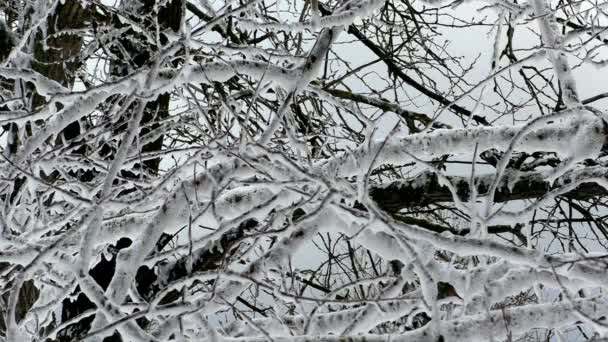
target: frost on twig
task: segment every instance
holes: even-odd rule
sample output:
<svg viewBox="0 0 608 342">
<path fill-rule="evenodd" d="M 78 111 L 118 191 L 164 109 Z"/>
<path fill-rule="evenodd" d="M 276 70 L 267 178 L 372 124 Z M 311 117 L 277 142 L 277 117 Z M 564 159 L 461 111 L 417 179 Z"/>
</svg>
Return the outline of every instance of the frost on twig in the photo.
<svg viewBox="0 0 608 342">
<path fill-rule="evenodd" d="M 489 0 L 459 1 L 297 0 L 230 2 L 168 0 L 164 1 L 82 2 L 77 0 L 31 3 L 18 0 L 0 8 L 0 57 L 0 124 L 0 341 L 408 341 L 550 340 L 558 334 L 568 341 L 605 338 L 606 315 L 608 174 L 603 69 L 595 69 L 593 95 L 583 100 L 587 66 L 604 51 L 603 4 Z"/>
</svg>

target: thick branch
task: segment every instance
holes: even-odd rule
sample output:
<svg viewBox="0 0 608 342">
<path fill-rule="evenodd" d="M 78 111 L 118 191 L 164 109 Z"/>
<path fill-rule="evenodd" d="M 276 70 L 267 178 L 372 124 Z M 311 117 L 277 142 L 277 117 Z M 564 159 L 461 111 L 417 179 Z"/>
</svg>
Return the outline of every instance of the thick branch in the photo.
<svg viewBox="0 0 608 342">
<path fill-rule="evenodd" d="M 541 151 L 554 153 L 577 162 L 590 158 L 596 158 L 602 149 L 605 141 L 604 122 L 595 116 L 584 116 L 585 111 L 576 109 L 557 113 L 537 121 L 534 125 L 466 128 L 462 129 L 438 129 L 429 133 L 406 135 L 408 136 L 391 135 L 385 140 L 378 139 L 367 145 L 363 145 L 349 153 L 344 153 L 336 157 L 320 163 L 321 171 L 343 176 L 354 175 L 362 169 L 370 169 L 372 161 L 369 151 L 380 151 L 374 161 L 378 164 L 402 164 L 414 158 L 425 159 L 435 158 L 447 154 L 455 155 L 460 154 L 469 155 L 477 145 L 479 151 L 492 149 L 505 150 L 511 145 L 515 151 L 530 153 Z M 571 114 L 577 115 L 573 121 Z M 562 118 L 567 120 L 557 120 Z"/>
<path fill-rule="evenodd" d="M 370 189 L 370 194 L 380 207 L 389 212 L 396 212 L 405 208 L 422 206 L 442 202 L 450 202 L 454 200 L 448 188 L 440 184 L 436 175 L 429 173 L 407 180 L 394 182 L 387 185 L 376 186 Z M 578 179 L 602 178 L 608 176 L 608 168 L 602 167 L 586 167 L 566 173 L 556 181 L 553 185 L 544 178 L 544 173 L 540 172 L 525 173 L 518 177 L 516 173 L 507 173 L 495 195 L 494 202 L 500 202 L 539 198 L 548 192 L 565 184 L 569 184 Z M 575 199 L 583 200 L 598 196 L 607 195 L 608 191 L 596 183 L 584 183 L 572 191 L 568 192 L 564 196 Z M 455 177 L 448 177 L 456 189 L 461 200 L 468 200 L 470 190 L 468 177 Z M 486 194 L 493 178 L 493 174 L 476 177 L 477 192 L 482 196 Z M 515 177 L 519 178 L 509 188 L 509 184 Z"/>
</svg>

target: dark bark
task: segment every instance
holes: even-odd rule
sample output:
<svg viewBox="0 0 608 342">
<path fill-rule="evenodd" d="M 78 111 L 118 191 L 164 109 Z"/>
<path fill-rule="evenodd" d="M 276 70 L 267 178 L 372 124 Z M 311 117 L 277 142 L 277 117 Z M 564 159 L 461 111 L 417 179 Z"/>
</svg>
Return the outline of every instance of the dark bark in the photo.
<svg viewBox="0 0 608 342">
<path fill-rule="evenodd" d="M 244 222 L 233 230 L 222 235 L 217 246 L 206 247 L 193 251 L 192 256 L 185 255 L 176 261 L 171 263 L 171 266 L 163 268 L 165 282 L 161 282 L 155 271 L 145 266 L 140 267 L 136 276 L 137 289 L 140 295 L 146 300 L 150 300 L 170 283 L 187 277 L 190 273 L 188 270 L 187 264 L 191 257 L 192 263 L 192 272 L 200 272 L 212 270 L 219 268 L 223 260 L 230 255 L 230 250 L 244 237 L 245 232 L 255 227 L 258 224 L 256 220 L 251 219 Z M 180 295 L 179 291 L 174 290 L 166 295 L 161 301 L 161 304 L 165 304 L 170 303 L 178 299 Z M 162 250 L 163 247 L 157 244 L 156 250 Z"/>
<path fill-rule="evenodd" d="M 119 251 L 131 245 L 130 239 L 122 238 L 117 241 L 116 245 L 110 245 L 107 250 L 110 251 L 110 259 L 107 259 L 102 255 L 100 262 L 89 271 L 89 275 L 105 290 L 108 286 L 115 272 L 116 261 L 116 257 Z M 77 298 L 73 300 L 69 298 L 63 299 L 62 306 L 61 323 L 75 317 L 90 309 L 94 309 L 95 305 L 81 292 L 78 285 L 72 294 Z M 78 336 L 84 332 L 88 331 L 95 315 L 90 315 L 73 324 L 69 325 L 58 333 L 56 340 L 59 342 L 67 342 L 74 341 L 76 336 Z M 116 333 L 104 340 L 110 342 L 120 341 L 120 336 Z"/>
<path fill-rule="evenodd" d="M 139 69 L 151 63 L 155 53 L 159 52 L 162 47 L 150 45 L 142 34 L 129 29 L 117 41 L 125 50 L 112 49 L 112 53 L 118 58 L 112 62 L 112 74 L 119 77 L 128 75 L 130 68 Z M 155 99 L 147 103 L 143 114 L 139 136 L 143 137 L 147 134 L 155 132 L 160 126 L 157 122 L 167 118 L 170 99 L 170 94 L 166 93 L 160 95 Z M 161 27 L 161 31 L 168 30 L 178 32 L 180 28 L 182 15 L 182 0 L 172 0 L 158 10 L 158 22 Z M 149 14 L 153 12 L 155 0 L 144 0 L 140 9 L 141 17 L 134 16 L 130 18 L 153 33 L 155 24 Z M 160 135 L 153 141 L 143 145 L 141 149 L 141 153 L 160 151 L 163 145 L 164 135 Z M 144 172 L 157 173 L 160 162 L 160 158 L 142 161 Z M 118 134 L 126 128 L 128 116 L 119 120 L 118 128 L 113 131 Z M 113 18 L 113 24 L 118 29 L 125 26 L 118 18 Z M 167 39 L 163 32 L 160 36 L 160 44 L 167 44 Z M 137 164 L 134 169 L 141 169 L 141 165 Z M 127 177 L 135 175 L 123 174 Z M 122 52 L 127 51 L 127 56 Z"/>
<path fill-rule="evenodd" d="M 447 187 L 440 185 L 438 178 L 434 173 L 427 173 L 418 177 L 402 181 L 396 181 L 388 185 L 375 186 L 370 189 L 370 197 L 384 210 L 393 214 L 402 209 L 416 207 L 423 207 L 431 204 L 445 202 L 453 202 L 454 198 Z M 506 181 L 500 184 L 495 194 L 494 201 L 498 203 L 516 200 L 534 199 L 541 197 L 550 191 L 562 186 L 558 180 L 554 185 L 545 180 L 541 172 L 533 172 L 527 174 L 515 183 L 510 190 Z M 562 195 L 572 199 L 583 200 L 608 194 L 606 190 L 598 184 L 589 182 L 582 184 L 575 189 Z M 464 201 L 469 199 L 470 194 L 469 177 L 448 177 L 456 189 L 459 198 Z M 477 178 L 477 192 L 481 197 L 488 192 L 492 177 L 482 176 Z M 564 184 L 568 184 L 572 181 L 570 172 L 560 178 Z M 608 176 L 608 169 L 595 169 L 600 170 L 599 175 Z"/>
<path fill-rule="evenodd" d="M 158 52 L 161 47 L 149 45 L 143 37 L 131 30 L 126 32 L 119 40 L 130 56 L 122 56 L 121 51 L 113 51 L 120 59 L 113 62 L 113 72 L 115 76 L 125 76 L 129 71 L 128 65 L 137 69 L 149 64 L 154 52 Z M 161 126 L 155 122 L 167 117 L 170 98 L 169 94 L 161 94 L 158 98 L 148 103 L 145 109 L 141 124 L 140 137 L 151 132 Z M 105 290 L 113 277 L 116 263 L 116 254 L 120 249 L 128 247 L 130 240 L 123 238 L 118 241 L 116 246 L 108 246 L 109 250 L 113 251 L 109 260 L 102 256 L 102 260 L 89 271 L 92 278 Z M 66 299 L 63 303 L 61 322 L 72 318 L 89 309 L 95 309 L 94 304 L 77 287 L 74 292 L 75 300 Z M 178 31 L 181 23 L 181 0 L 173 0 L 160 9 L 158 15 L 159 23 L 163 28 Z M 79 336 L 83 336 L 89 329 L 95 315 L 91 315 L 69 326 L 58 333 L 57 340 L 62 342 L 72 341 Z M 145 0 L 143 4 L 141 17 L 132 19 L 137 22 L 141 22 L 144 26 L 153 24 L 148 14 L 152 12 L 155 0 Z M 163 135 L 153 141 L 141 147 L 142 152 L 158 151 L 162 149 L 163 143 Z M 64 129 L 64 135 L 66 139 L 71 139 L 80 135 L 80 126 L 77 122 Z M 149 172 L 158 172 L 160 159 L 143 161 L 143 167 Z M 118 342 L 122 340 L 118 333 L 114 331 L 114 334 L 104 339 L 105 342 Z M 64 10 L 57 13 L 75 19 L 79 19 L 74 14 L 76 10 Z M 48 77 L 61 80 L 60 70 L 50 69 Z M 81 42 L 73 42 L 68 39 L 66 48 L 70 51 L 78 46 L 79 51 Z M 118 134 L 126 128 L 126 117 L 119 120 L 120 127 L 114 132 Z M 94 175 L 85 174 L 80 177 L 84 181 L 91 180 Z M 115 151 L 105 148 L 109 158 L 111 159 Z M 133 172 L 123 172 L 123 177 L 136 176 Z M 113 23 L 117 26 L 123 25 L 116 19 Z M 70 74 L 69 68 L 63 71 L 64 75 Z M 142 320 L 137 320 L 141 326 L 147 323 Z M 167 41 L 162 35 L 161 43 Z M 136 170 L 142 166 L 135 165 Z"/>
</svg>

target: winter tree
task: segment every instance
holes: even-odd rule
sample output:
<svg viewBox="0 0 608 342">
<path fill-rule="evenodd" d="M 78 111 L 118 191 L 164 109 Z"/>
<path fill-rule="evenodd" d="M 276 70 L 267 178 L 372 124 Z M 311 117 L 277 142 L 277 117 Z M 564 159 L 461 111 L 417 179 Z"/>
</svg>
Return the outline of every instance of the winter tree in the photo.
<svg viewBox="0 0 608 342">
<path fill-rule="evenodd" d="M 273 0 L 0 0 L 0 341 L 243 341 L 579 341 L 608 339 L 608 166 L 606 138 L 608 1 L 494 0 Z"/>
</svg>

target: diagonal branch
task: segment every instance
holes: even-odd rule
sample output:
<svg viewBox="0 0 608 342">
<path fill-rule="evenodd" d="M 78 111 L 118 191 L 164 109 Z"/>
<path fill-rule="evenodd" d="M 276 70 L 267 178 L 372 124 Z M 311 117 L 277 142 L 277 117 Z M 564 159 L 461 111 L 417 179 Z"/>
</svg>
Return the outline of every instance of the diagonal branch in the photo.
<svg viewBox="0 0 608 342">
<path fill-rule="evenodd" d="M 384 62 L 391 72 L 407 84 L 430 98 L 446 106 L 450 105 L 451 110 L 459 114 L 469 117 L 473 114 L 471 111 L 456 104 L 452 104 L 452 101 L 437 93 L 432 91 L 403 72 L 401 67 L 395 64 L 392 58 L 380 47 L 365 36 L 355 25 L 351 24 L 348 28 L 347 32 L 354 36 Z M 480 124 L 489 126 L 490 124 L 485 118 L 477 115 L 473 115 L 473 120 Z M 322 15 L 330 15 L 333 13 L 320 4 L 318 5 Z"/>
</svg>

